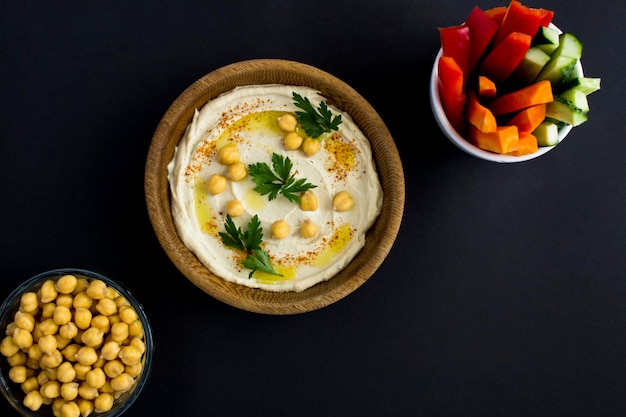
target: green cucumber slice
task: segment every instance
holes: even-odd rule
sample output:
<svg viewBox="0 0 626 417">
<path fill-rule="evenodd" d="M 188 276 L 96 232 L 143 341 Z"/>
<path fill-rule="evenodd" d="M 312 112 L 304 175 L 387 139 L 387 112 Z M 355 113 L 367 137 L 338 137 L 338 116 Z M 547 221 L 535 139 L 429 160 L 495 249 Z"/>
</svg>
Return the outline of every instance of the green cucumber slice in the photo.
<svg viewBox="0 0 626 417">
<path fill-rule="evenodd" d="M 582 76 L 580 77 L 576 77 L 572 79 L 565 82 L 562 87 L 563 91 L 571 89 L 577 89 L 582 92 L 588 95 L 596 91 L 600 90 L 601 84 L 601 78 L 591 77 L 586 77 Z"/>
<path fill-rule="evenodd" d="M 549 55 L 559 46 L 559 37 L 560 33 L 557 29 L 553 27 L 541 26 L 532 41 L 531 46 L 536 46 L 545 52 Z"/>
<path fill-rule="evenodd" d="M 584 113 L 587 113 L 589 110 L 589 106 L 587 98 L 587 95 L 578 88 L 574 87 L 574 88 L 569 89 L 558 95 L 559 99 L 574 107 Z"/>
<path fill-rule="evenodd" d="M 514 75 L 517 80 L 525 84 L 531 84 L 537 77 L 546 64 L 550 61 L 550 55 L 546 54 L 542 49 L 537 46 L 533 46 L 529 48 L 524 57 L 516 69 Z"/>
<path fill-rule="evenodd" d="M 557 124 L 545 120 L 539 124 L 532 133 L 536 138 L 539 146 L 543 147 L 556 145 L 559 141 L 558 137 L 559 131 Z"/>
<path fill-rule="evenodd" d="M 554 100 L 546 105 L 546 117 L 575 127 L 587 121 L 588 119 L 587 115 L 578 109 L 563 101 L 557 96 Z"/>
<path fill-rule="evenodd" d="M 572 58 L 580 59 L 582 57 L 583 47 L 582 43 L 576 36 L 571 33 L 566 32 L 559 35 L 559 45 L 553 52 L 552 56 L 564 56 Z"/>
<path fill-rule="evenodd" d="M 549 80 L 553 87 L 568 80 L 575 69 L 578 60 L 577 58 L 562 56 L 552 56 L 546 65 L 542 69 L 535 80 L 535 82 L 543 80 Z"/>
</svg>

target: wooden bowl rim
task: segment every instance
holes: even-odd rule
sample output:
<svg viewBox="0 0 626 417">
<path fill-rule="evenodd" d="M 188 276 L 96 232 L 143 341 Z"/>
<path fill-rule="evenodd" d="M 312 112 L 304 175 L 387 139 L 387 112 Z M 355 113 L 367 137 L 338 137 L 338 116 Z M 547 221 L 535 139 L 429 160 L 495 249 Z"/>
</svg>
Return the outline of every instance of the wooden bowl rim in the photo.
<svg viewBox="0 0 626 417">
<path fill-rule="evenodd" d="M 252 59 L 227 65 L 209 73 L 199 79 L 182 92 L 170 106 L 157 126 L 150 145 L 145 167 L 144 190 L 149 217 L 157 238 L 170 259 L 185 277 L 198 287 L 213 297 L 234 307 L 253 312 L 276 315 L 296 314 L 316 310 L 339 300 L 354 291 L 373 275 L 389 253 L 397 236 L 403 215 L 405 198 L 405 181 L 400 157 L 394 141 L 383 120 L 365 99 L 344 82 L 322 70 L 304 63 L 281 59 Z M 366 244 L 349 265 L 330 279 L 301 292 L 276 292 L 251 288 L 226 281 L 210 272 L 183 243 L 176 232 L 170 209 L 170 194 L 167 176 L 167 166 L 194 112 L 211 99 L 240 85 L 273 84 L 304 85 L 318 89 L 328 101 L 349 114 L 370 140 L 383 191 L 383 201 L 381 213 L 366 235 Z"/>
</svg>

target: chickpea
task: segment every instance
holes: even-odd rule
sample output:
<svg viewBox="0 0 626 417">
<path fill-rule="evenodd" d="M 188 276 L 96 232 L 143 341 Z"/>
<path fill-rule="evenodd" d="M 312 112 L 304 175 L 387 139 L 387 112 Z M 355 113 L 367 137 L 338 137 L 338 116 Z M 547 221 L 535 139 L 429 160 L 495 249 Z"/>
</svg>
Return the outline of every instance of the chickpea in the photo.
<svg viewBox="0 0 626 417">
<path fill-rule="evenodd" d="M 73 301 L 73 307 L 76 308 L 81 308 L 90 309 L 93 303 L 93 299 L 87 295 L 87 293 L 83 291 L 75 295 Z"/>
<path fill-rule="evenodd" d="M 318 233 L 318 226 L 314 222 L 309 219 L 306 219 L 302 224 L 300 230 L 301 236 L 305 238 L 310 238 L 316 236 Z"/>
<path fill-rule="evenodd" d="M 22 351 L 18 351 L 17 353 L 7 358 L 7 362 L 8 362 L 10 366 L 25 365 L 27 361 L 27 354 Z"/>
<path fill-rule="evenodd" d="M 123 322 L 119 322 L 114 324 L 111 328 L 110 334 L 113 340 L 119 343 L 123 342 L 128 338 L 129 332 L 129 326 Z"/>
<path fill-rule="evenodd" d="M 53 353 L 57 348 L 57 341 L 54 335 L 48 335 L 41 337 L 38 342 L 38 345 L 40 350 L 43 354 L 47 354 L 49 355 Z"/>
<path fill-rule="evenodd" d="M 95 399 L 98 395 L 99 394 L 98 389 L 91 386 L 85 381 L 82 381 L 79 386 L 78 391 L 80 396 L 83 398 L 91 400 Z"/>
<path fill-rule="evenodd" d="M 124 306 L 126 306 L 130 307 L 131 305 L 129 301 L 123 296 L 121 295 L 119 295 L 114 298 L 114 299 L 119 309 Z"/>
<path fill-rule="evenodd" d="M 124 392 L 130 389 L 134 382 L 134 378 L 126 373 L 123 373 L 110 380 L 111 386 L 115 391 Z"/>
<path fill-rule="evenodd" d="M 60 294 L 57 298 L 55 302 L 56 306 L 64 306 L 70 309 L 73 305 L 73 296 L 70 294 Z"/>
<path fill-rule="evenodd" d="M 46 303 L 41 306 L 41 311 L 40 318 L 43 322 L 43 319 L 52 318 L 56 307 L 56 303 L 48 302 L 50 303 Z"/>
<path fill-rule="evenodd" d="M 53 317 L 52 318 L 55 323 L 60 326 L 64 325 L 70 322 L 72 318 L 72 314 L 69 308 L 61 305 L 57 305 L 54 311 Z"/>
<path fill-rule="evenodd" d="M 117 305 L 112 298 L 101 298 L 95 306 L 97 311 L 101 314 L 105 316 L 110 316 L 117 313 Z"/>
<path fill-rule="evenodd" d="M 243 204 L 240 200 L 233 199 L 228 202 L 226 206 L 226 213 L 233 217 L 237 217 L 243 213 L 245 209 Z"/>
<path fill-rule="evenodd" d="M 72 338 L 66 338 L 57 333 L 54 336 L 57 342 L 57 349 L 63 350 L 68 344 L 72 342 Z"/>
<path fill-rule="evenodd" d="M 63 276 L 58 279 L 55 285 L 55 289 L 62 294 L 70 294 L 76 289 L 77 285 L 77 278 L 73 275 L 68 274 Z"/>
<path fill-rule="evenodd" d="M 72 401 L 68 401 L 61 406 L 60 412 L 60 416 L 63 417 L 80 417 L 80 409 L 76 402 Z"/>
<path fill-rule="evenodd" d="M 28 357 L 37 360 L 39 360 L 43 354 L 44 353 L 40 350 L 39 341 L 37 344 L 33 344 L 28 350 Z"/>
<path fill-rule="evenodd" d="M 131 365 L 137 363 L 141 358 L 143 352 L 137 347 L 132 345 L 128 345 L 121 348 L 119 355 L 120 360 L 126 365 Z"/>
<path fill-rule="evenodd" d="M 297 123 L 297 119 L 293 114 L 289 113 L 286 113 L 282 115 L 277 117 L 278 126 L 284 131 L 287 132 L 292 132 L 296 129 Z"/>
<path fill-rule="evenodd" d="M 346 191 L 341 191 L 335 195 L 333 199 L 332 206 L 333 204 L 333 210 L 341 212 L 347 211 L 351 210 L 354 206 L 354 201 L 351 195 Z"/>
<path fill-rule="evenodd" d="M 23 404 L 32 411 L 38 411 L 42 405 L 44 400 L 42 394 L 37 390 L 30 390 L 26 395 L 23 400 Z"/>
<path fill-rule="evenodd" d="M 89 285 L 89 280 L 85 278 L 77 278 L 77 284 L 75 289 L 73 292 L 74 295 L 77 295 L 79 293 L 86 291 Z"/>
<path fill-rule="evenodd" d="M 119 307 L 119 316 L 121 320 L 122 321 L 128 324 L 130 324 L 136 320 L 138 319 L 138 317 L 137 313 L 132 306 L 128 305 L 123 305 Z"/>
<path fill-rule="evenodd" d="M 56 367 L 54 368 L 43 368 L 42 371 L 46 376 L 47 377 L 47 381 L 56 381 L 58 380 L 57 375 L 57 369 Z"/>
<path fill-rule="evenodd" d="M 17 353 L 20 349 L 20 348 L 13 340 L 12 336 L 7 336 L 3 338 L 2 342 L 0 342 L 0 353 L 1 353 L 6 357 L 12 356 L 13 355 Z"/>
<path fill-rule="evenodd" d="M 40 359 L 34 359 L 30 357 L 27 358 L 26 366 L 34 370 L 36 370 L 40 369 L 40 362 L 39 364 Z M 35 346 L 37 345 L 32 345 Z"/>
<path fill-rule="evenodd" d="M 92 318 L 92 314 L 90 310 L 85 308 L 76 308 L 74 312 L 74 322 L 78 328 L 84 330 L 90 327 Z"/>
<path fill-rule="evenodd" d="M 94 411 L 100 413 L 110 411 L 113 405 L 114 397 L 109 393 L 101 393 L 94 401 Z"/>
<path fill-rule="evenodd" d="M 33 343 L 33 338 L 32 333 L 26 330 L 22 329 L 18 327 L 14 331 L 13 336 L 13 340 L 16 345 L 21 349 L 26 349 L 30 347 Z"/>
<path fill-rule="evenodd" d="M 317 198 L 315 194 L 312 190 L 305 190 L 300 196 L 300 209 L 304 211 L 313 211 L 317 210 L 318 206 L 318 202 Z"/>
<path fill-rule="evenodd" d="M 142 355 L 145 351 L 145 344 L 143 340 L 137 337 L 133 337 L 130 341 L 128 345 L 133 346 L 139 349 Z"/>
<path fill-rule="evenodd" d="M 85 291 L 87 295 L 93 299 L 98 300 L 102 299 L 102 298 L 106 297 L 107 293 L 107 286 L 104 281 L 97 279 L 93 279 L 89 284 L 89 285 Z"/>
<path fill-rule="evenodd" d="M 27 292 L 21 295 L 20 301 L 20 305 L 19 309 L 24 312 L 31 313 L 36 312 L 39 307 L 39 304 L 37 294 L 34 292 Z"/>
<path fill-rule="evenodd" d="M 18 310 L 14 316 L 14 322 L 16 326 L 29 332 L 33 332 L 35 324 L 35 319 L 32 313 L 24 312 Z"/>
<path fill-rule="evenodd" d="M 59 328 L 58 334 L 64 338 L 68 339 L 72 339 L 76 336 L 78 332 L 78 328 L 74 322 L 70 321 Z"/>
<path fill-rule="evenodd" d="M 63 356 L 67 361 L 74 362 L 76 361 L 75 356 L 76 358 L 76 354 L 81 347 L 81 345 L 74 343 L 70 344 L 63 349 L 62 348 L 61 352 Z"/>
<path fill-rule="evenodd" d="M 86 346 L 95 347 L 99 345 L 103 342 L 104 332 L 100 329 L 95 327 L 91 327 L 84 331 L 81 337 L 81 340 Z"/>
<path fill-rule="evenodd" d="M 81 415 L 82 416 L 86 417 L 93 413 L 95 409 L 94 404 L 92 401 L 82 398 L 79 397 L 76 401 L 79 407 Z"/>
<path fill-rule="evenodd" d="M 106 376 L 104 371 L 101 367 L 97 367 L 87 372 L 85 382 L 86 380 L 87 384 L 94 388 L 98 389 L 102 387 L 106 381 Z"/>
<path fill-rule="evenodd" d="M 93 316 L 91 323 L 91 327 L 93 327 L 97 328 L 101 330 L 105 333 L 109 333 L 111 325 L 108 317 L 103 315 L 98 315 L 94 317 Z"/>
<path fill-rule="evenodd" d="M 21 384 L 21 388 L 24 393 L 28 393 L 34 390 L 39 390 L 40 387 L 36 376 L 30 376 Z"/>
<path fill-rule="evenodd" d="M 298 149 L 303 143 L 303 139 L 301 135 L 296 132 L 290 132 L 285 135 L 283 139 L 283 145 L 286 150 L 293 150 Z"/>
<path fill-rule="evenodd" d="M 216 195 L 224 191 L 226 187 L 227 183 L 227 179 L 223 176 L 215 173 L 216 174 L 212 174 L 207 183 L 208 192 L 212 195 Z"/>
<path fill-rule="evenodd" d="M 311 156 L 317 153 L 318 153 L 321 148 L 321 141 L 317 139 L 312 138 L 308 138 L 303 141 L 302 145 L 302 149 L 304 153 L 308 156 Z"/>
<path fill-rule="evenodd" d="M 27 370 L 26 366 L 22 365 L 18 365 L 10 368 L 9 373 L 8 375 L 10 380 L 16 383 L 21 383 L 25 382 L 28 376 L 27 374 Z"/>
<path fill-rule="evenodd" d="M 69 401 L 75 400 L 78 395 L 79 382 L 66 382 L 61 385 L 61 396 L 64 400 Z"/>
<path fill-rule="evenodd" d="M 58 366 L 57 371 L 57 378 L 60 382 L 64 383 L 73 381 L 76 376 L 76 372 L 72 364 L 68 361 L 64 361 Z"/>
<path fill-rule="evenodd" d="M 52 380 L 47 382 L 40 388 L 40 392 L 44 397 L 52 399 L 58 398 L 61 395 L 60 390 L 60 384 L 58 381 Z"/>
<path fill-rule="evenodd" d="M 232 181 L 239 181 L 245 178 L 248 174 L 246 166 L 242 161 L 237 161 L 227 166 L 227 172 L 226 176 Z"/>
<path fill-rule="evenodd" d="M 86 374 L 93 368 L 89 365 L 87 365 L 79 363 L 74 363 L 74 368 L 76 372 L 76 379 L 83 381 L 86 379 Z"/>
<path fill-rule="evenodd" d="M 100 353 L 101 357 L 108 361 L 110 361 L 118 357 L 121 349 L 120 344 L 115 341 L 111 340 L 111 341 L 105 343 L 102 347 Z"/>
<path fill-rule="evenodd" d="M 104 365 L 103 368 L 104 371 L 107 376 L 112 379 L 118 376 L 125 371 L 125 367 L 123 363 L 119 359 L 111 360 Z"/>
<path fill-rule="evenodd" d="M 142 370 L 143 366 L 141 362 L 131 365 L 126 365 L 125 368 L 124 372 L 134 378 L 138 377 L 140 374 Z"/>
<path fill-rule="evenodd" d="M 240 157 L 239 150 L 235 144 L 227 144 L 221 148 L 218 152 L 218 161 L 223 164 L 228 165 L 233 163 L 239 161 Z"/>
<path fill-rule="evenodd" d="M 58 349 L 54 349 L 56 350 L 50 354 L 44 354 L 40 360 L 40 364 L 42 368 L 49 368 L 45 370 L 50 370 L 58 367 L 63 361 L 63 357 L 61 353 Z"/>
<path fill-rule="evenodd" d="M 290 228 L 286 221 L 282 220 L 276 220 L 271 226 L 271 237 L 275 239 L 282 239 L 288 236 L 289 232 L 290 232 Z"/>
<path fill-rule="evenodd" d="M 82 346 L 75 355 L 75 359 L 81 364 L 86 365 L 93 365 L 98 359 L 98 355 L 96 351 L 93 347 L 87 346 Z"/>
<path fill-rule="evenodd" d="M 56 324 L 52 318 L 48 318 L 41 322 L 38 327 L 41 332 L 41 335 L 44 336 L 49 335 L 53 335 L 57 333 L 59 326 L 60 325 Z"/>
<path fill-rule="evenodd" d="M 40 292 L 40 299 L 42 303 L 47 303 L 51 302 L 56 299 L 58 293 L 55 287 L 55 282 L 51 279 L 45 281 L 42 285 Z"/>
</svg>

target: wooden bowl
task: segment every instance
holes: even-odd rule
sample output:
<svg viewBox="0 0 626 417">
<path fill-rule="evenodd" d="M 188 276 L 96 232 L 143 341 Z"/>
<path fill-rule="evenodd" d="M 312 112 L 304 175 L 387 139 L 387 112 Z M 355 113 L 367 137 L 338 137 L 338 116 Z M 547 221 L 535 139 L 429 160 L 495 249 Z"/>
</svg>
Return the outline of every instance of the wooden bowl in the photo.
<svg viewBox="0 0 626 417">
<path fill-rule="evenodd" d="M 244 310 L 265 314 L 282 315 L 302 313 L 322 308 L 341 299 L 357 289 L 376 272 L 390 251 L 398 233 L 404 211 L 405 191 L 404 173 L 396 145 L 384 122 L 368 102 L 352 88 L 337 78 L 315 67 L 292 61 L 276 59 L 257 59 L 234 63 L 210 72 L 189 86 L 171 105 L 156 128 L 148 153 L 145 169 L 144 190 L 150 220 L 159 241 L 169 258 L 188 280 L 213 297 L 227 304 Z M 319 90 L 329 103 L 348 113 L 363 132 L 369 138 L 383 191 L 382 212 L 367 233 L 365 246 L 346 267 L 329 280 L 315 285 L 301 292 L 275 292 L 251 288 L 226 281 L 210 272 L 181 241 L 174 225 L 170 207 L 170 193 L 167 175 L 167 166 L 174 156 L 175 149 L 194 113 L 211 99 L 238 86 L 274 83 L 307 86 Z"/>
</svg>

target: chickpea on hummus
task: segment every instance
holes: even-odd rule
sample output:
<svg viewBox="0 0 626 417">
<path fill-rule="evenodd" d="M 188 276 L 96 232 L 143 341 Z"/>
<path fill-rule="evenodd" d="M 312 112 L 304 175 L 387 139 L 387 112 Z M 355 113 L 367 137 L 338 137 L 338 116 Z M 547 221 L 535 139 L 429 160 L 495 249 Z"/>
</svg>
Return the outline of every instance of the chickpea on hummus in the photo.
<svg viewBox="0 0 626 417">
<path fill-rule="evenodd" d="M 168 166 L 168 176 L 171 192 L 171 207 L 175 226 L 182 241 L 212 273 L 229 282 L 275 292 L 302 291 L 320 282 L 330 279 L 353 259 L 365 244 L 365 234 L 381 212 L 383 194 L 369 141 L 347 114 L 326 103 L 320 92 L 307 87 L 272 84 L 238 87 L 213 99 L 196 111 Z M 255 269 L 247 259 L 251 254 L 226 245 L 224 237 L 228 223 L 243 234 L 257 223 L 262 231 L 260 249 L 254 255 L 263 252 L 271 266 L 269 271 L 262 268 Z M 298 116 L 302 109 L 293 102 L 296 95 L 303 97 L 315 108 L 319 106 L 337 116 L 335 129 L 311 138 Z M 276 174 L 274 182 L 263 178 Z M 278 178 L 285 180 L 281 189 Z"/>
</svg>

